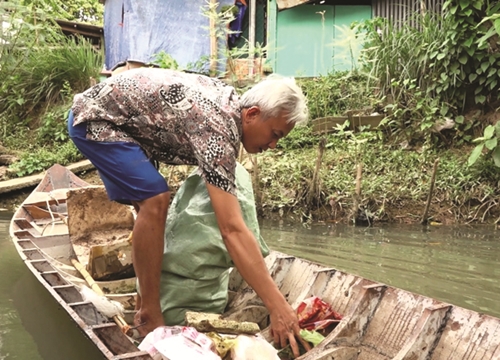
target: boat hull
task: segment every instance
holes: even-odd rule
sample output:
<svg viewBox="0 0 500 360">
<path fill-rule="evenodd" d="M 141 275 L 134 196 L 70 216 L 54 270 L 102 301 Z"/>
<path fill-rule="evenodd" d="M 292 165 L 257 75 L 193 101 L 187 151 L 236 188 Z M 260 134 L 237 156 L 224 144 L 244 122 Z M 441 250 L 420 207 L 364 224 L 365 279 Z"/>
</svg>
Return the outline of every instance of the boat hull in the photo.
<svg viewBox="0 0 500 360">
<path fill-rule="evenodd" d="M 272 252 L 265 260 L 273 279 L 290 304 L 295 308 L 307 297 L 316 296 L 331 304 L 334 310 L 344 317 L 320 345 L 299 358 L 303 360 L 404 360 L 459 360 L 500 359 L 500 319 L 479 313 L 350 274 L 282 253 Z M 76 255 L 75 248 L 87 234 L 99 229 L 124 236 L 130 231 L 133 221 L 125 208 L 110 210 L 115 204 L 103 199 L 103 190 L 91 186 L 61 166 L 56 165 L 48 171 L 41 183 L 17 210 L 11 222 L 10 233 L 17 250 L 27 267 L 107 359 L 151 359 L 147 353 L 139 351 L 134 342 L 111 320 L 102 315 L 91 303 L 84 301 L 77 287 L 85 281 L 71 265 L 71 257 Z M 229 319 L 257 322 L 261 327 L 263 336 L 270 340 L 267 311 L 259 297 L 245 282 L 237 271 L 232 270 L 229 284 L 230 301 L 224 316 Z M 133 278 L 125 280 L 99 283 L 101 289 L 130 308 L 134 306 Z M 83 193 L 99 202 L 83 201 L 75 195 Z M 83 262 L 84 250 L 79 256 Z M 109 214 L 119 214 L 116 218 Z"/>
</svg>

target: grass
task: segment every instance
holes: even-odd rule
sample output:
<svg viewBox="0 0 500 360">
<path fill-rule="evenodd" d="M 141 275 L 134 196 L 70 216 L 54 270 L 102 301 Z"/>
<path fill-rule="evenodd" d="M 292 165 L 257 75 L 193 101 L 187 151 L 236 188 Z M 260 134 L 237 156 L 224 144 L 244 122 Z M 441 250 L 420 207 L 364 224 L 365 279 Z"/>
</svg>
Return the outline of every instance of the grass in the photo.
<svg viewBox="0 0 500 360">
<path fill-rule="evenodd" d="M 428 195 L 434 160 L 440 158 L 433 199 L 434 206 L 449 209 L 449 214 L 440 214 L 448 220 L 462 222 L 496 220 L 500 214 L 494 212 L 496 208 L 491 208 L 485 213 L 488 208 L 485 204 L 494 205 L 500 194 L 497 185 L 498 171 L 491 161 L 483 160 L 474 167 L 467 167 L 468 149 L 422 149 L 406 150 L 396 145 L 391 145 L 383 140 L 379 133 L 364 134 L 328 135 L 320 173 L 320 196 L 317 203 L 312 206 L 308 205 L 306 200 L 315 168 L 315 161 L 318 151 L 316 145 L 305 146 L 300 149 L 283 149 L 258 156 L 258 188 L 261 192 L 259 203 L 262 212 L 271 212 L 286 209 L 291 212 L 306 213 L 319 209 L 316 219 L 331 215 L 332 205 L 343 211 L 344 218 L 351 208 L 355 191 L 356 168 L 359 163 L 363 163 L 362 192 L 361 203 L 379 218 L 396 222 L 394 218 L 388 219 L 386 211 L 388 207 L 416 206 L 422 210 Z"/>
</svg>

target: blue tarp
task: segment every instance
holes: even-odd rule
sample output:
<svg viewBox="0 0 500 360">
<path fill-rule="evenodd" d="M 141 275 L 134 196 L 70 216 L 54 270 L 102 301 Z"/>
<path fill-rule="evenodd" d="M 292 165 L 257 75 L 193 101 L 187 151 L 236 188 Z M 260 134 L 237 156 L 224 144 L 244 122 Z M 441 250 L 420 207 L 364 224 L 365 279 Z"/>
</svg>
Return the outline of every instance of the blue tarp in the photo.
<svg viewBox="0 0 500 360">
<path fill-rule="evenodd" d="M 145 1 L 123 0 L 105 0 L 104 33 L 106 57 L 105 64 L 107 70 L 111 70 L 127 61 L 135 61 L 145 63 L 152 63 L 156 55 L 163 50 L 174 58 L 180 66 L 184 67 L 190 63 L 194 63 L 202 57 L 210 55 L 209 19 L 202 14 L 202 8 L 206 8 L 207 0 L 151 0 Z M 234 0 L 219 0 L 220 6 L 234 4 Z"/>
</svg>

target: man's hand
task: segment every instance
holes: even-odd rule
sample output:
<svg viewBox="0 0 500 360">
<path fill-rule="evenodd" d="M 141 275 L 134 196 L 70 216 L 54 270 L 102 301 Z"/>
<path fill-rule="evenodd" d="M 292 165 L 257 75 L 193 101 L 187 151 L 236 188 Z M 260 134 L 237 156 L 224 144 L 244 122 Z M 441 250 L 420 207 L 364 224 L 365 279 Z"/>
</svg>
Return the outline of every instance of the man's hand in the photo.
<svg viewBox="0 0 500 360">
<path fill-rule="evenodd" d="M 158 312 L 155 314 L 151 314 L 146 310 L 139 309 L 134 317 L 134 325 L 137 329 L 141 337 L 145 337 L 149 333 L 157 328 L 157 327 L 165 325 L 163 319 L 162 313 Z"/>
<path fill-rule="evenodd" d="M 288 303 L 283 307 L 274 309 L 270 314 L 271 328 L 271 334 L 274 339 L 274 344 L 280 348 L 285 348 L 288 342 L 295 357 L 299 357 L 300 355 L 299 347 L 296 340 L 297 338 L 307 351 L 311 349 L 309 345 L 300 335 L 300 328 L 298 323 L 298 319 L 296 314 Z"/>
<path fill-rule="evenodd" d="M 265 263 L 254 235 L 247 227 L 243 219 L 238 201 L 236 197 L 207 183 L 208 190 L 224 243 L 237 269 L 244 279 L 255 291 L 262 300 L 269 311 L 271 319 L 271 330 L 277 346 L 285 347 L 289 342 L 295 356 L 299 357 L 299 349 L 296 340 L 296 336 L 308 351 L 310 347 L 300 336 L 297 315 L 280 292 L 270 275 Z"/>
</svg>

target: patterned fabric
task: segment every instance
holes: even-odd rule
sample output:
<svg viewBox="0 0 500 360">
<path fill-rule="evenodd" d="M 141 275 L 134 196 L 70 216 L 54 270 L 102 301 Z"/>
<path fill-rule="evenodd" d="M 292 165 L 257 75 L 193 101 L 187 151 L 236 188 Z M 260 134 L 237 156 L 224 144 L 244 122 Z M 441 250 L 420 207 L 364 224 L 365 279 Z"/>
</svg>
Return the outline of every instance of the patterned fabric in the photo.
<svg viewBox="0 0 500 360">
<path fill-rule="evenodd" d="M 236 160 L 242 133 L 240 114 L 239 97 L 233 88 L 218 80 L 204 76 L 154 68 L 141 68 L 127 71 L 112 77 L 75 96 L 72 110 L 75 117 L 74 126 L 87 121 L 87 138 L 96 141 L 128 141 L 136 143 L 141 146 L 150 158 L 169 164 L 199 165 L 199 173 L 208 183 L 235 195 L 235 174 Z"/>
</svg>

